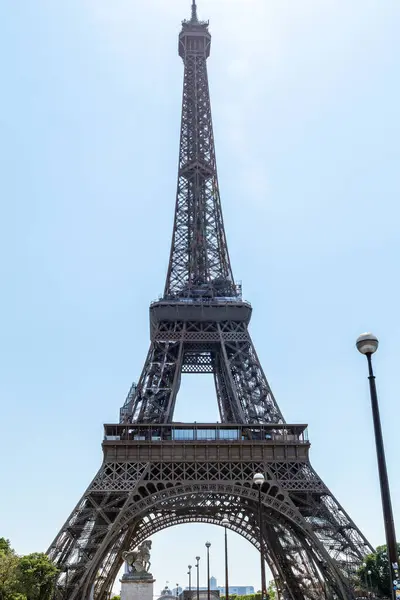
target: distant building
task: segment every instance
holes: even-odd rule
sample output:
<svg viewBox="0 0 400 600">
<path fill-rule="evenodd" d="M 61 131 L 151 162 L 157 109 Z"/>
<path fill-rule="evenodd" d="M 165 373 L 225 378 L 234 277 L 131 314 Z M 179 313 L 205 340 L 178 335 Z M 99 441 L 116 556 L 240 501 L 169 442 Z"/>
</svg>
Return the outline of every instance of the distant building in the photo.
<svg viewBox="0 0 400 600">
<path fill-rule="evenodd" d="M 172 596 L 176 598 L 180 596 L 182 594 L 183 590 L 184 589 L 180 586 L 179 586 L 172 589 Z"/>
<path fill-rule="evenodd" d="M 169 589 L 167 585 L 166 585 L 164 589 L 162 590 L 158 600 L 173 600 L 174 594 L 173 596 L 173 591 Z"/>
<path fill-rule="evenodd" d="M 229 586 L 229 595 L 234 595 L 241 596 L 245 595 L 254 594 L 255 593 L 254 586 Z M 225 596 L 225 587 L 219 587 L 217 588 L 222 596 Z"/>
<path fill-rule="evenodd" d="M 187 587 L 183 591 L 182 587 L 174 588 L 172 590 L 167 586 L 162 590 L 158 600 L 176 600 L 177 598 L 180 600 L 197 600 L 197 587 L 192 585 L 191 592 Z M 220 596 L 225 596 L 225 587 L 218 587 L 217 580 L 214 576 L 210 576 L 210 588 L 212 600 L 219 600 Z M 250 594 L 254 594 L 254 586 L 229 586 L 229 595 L 233 595 L 242 596 Z M 199 587 L 199 600 L 208 600 L 208 592 L 207 587 Z"/>
<path fill-rule="evenodd" d="M 241 596 L 250 594 L 254 594 L 254 586 L 229 586 L 229 595 L 236 595 Z M 210 589 L 219 591 L 221 596 L 225 596 L 225 587 L 217 587 L 217 580 L 213 575 L 210 579 Z"/>
</svg>

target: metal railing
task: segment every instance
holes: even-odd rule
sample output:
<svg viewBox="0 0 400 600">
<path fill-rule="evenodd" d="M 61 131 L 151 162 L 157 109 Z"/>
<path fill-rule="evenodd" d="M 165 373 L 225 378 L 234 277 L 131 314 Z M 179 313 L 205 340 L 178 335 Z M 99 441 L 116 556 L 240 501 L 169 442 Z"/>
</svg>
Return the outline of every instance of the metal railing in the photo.
<svg viewBox="0 0 400 600">
<path fill-rule="evenodd" d="M 306 425 L 290 425 L 286 424 L 280 425 L 275 424 L 269 425 L 218 424 L 198 423 L 175 423 L 162 425 L 150 424 L 105 424 L 104 429 L 105 433 L 104 442 L 161 442 L 165 441 L 183 443 L 189 442 L 204 443 L 216 442 L 221 443 L 242 442 L 283 443 L 308 443 L 308 433 Z"/>
</svg>

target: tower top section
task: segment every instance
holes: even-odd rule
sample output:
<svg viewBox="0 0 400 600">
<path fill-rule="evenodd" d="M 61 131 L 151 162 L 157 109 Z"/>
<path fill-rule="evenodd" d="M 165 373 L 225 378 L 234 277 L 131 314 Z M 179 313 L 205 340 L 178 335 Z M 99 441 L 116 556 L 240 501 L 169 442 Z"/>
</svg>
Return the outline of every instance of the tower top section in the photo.
<svg viewBox="0 0 400 600">
<path fill-rule="evenodd" d="M 182 21 L 182 27 L 179 37 L 179 52 L 184 64 L 184 76 L 182 100 L 182 110 L 177 192 L 174 223 L 170 257 L 163 298 L 169 302 L 185 299 L 207 302 L 215 298 L 227 298 L 239 301 L 240 293 L 234 282 L 228 251 L 223 221 L 218 182 L 207 70 L 207 59 L 210 53 L 211 36 L 208 30 L 208 22 L 198 20 L 196 0 L 192 0 L 191 19 Z"/>
<path fill-rule="evenodd" d="M 210 53 L 211 36 L 208 30 L 209 21 L 200 21 L 198 17 L 196 0 L 192 0 L 191 13 L 191 19 L 182 21 L 182 29 L 179 35 L 179 54 L 184 61 L 188 54 L 196 54 L 205 55 L 207 59 Z"/>
</svg>

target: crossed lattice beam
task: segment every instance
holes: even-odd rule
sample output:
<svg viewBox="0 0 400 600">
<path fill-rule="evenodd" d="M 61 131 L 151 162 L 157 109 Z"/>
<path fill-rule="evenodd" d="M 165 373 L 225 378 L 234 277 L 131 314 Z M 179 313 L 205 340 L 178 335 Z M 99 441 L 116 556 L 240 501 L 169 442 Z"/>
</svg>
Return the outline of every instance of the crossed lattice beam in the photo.
<svg viewBox="0 0 400 600">
<path fill-rule="evenodd" d="M 131 422 L 163 423 L 172 421 L 176 399 L 179 389 L 181 373 L 213 373 L 215 378 L 217 397 L 222 422 L 253 423 L 283 423 L 284 419 L 272 392 L 253 345 L 246 323 L 232 321 L 208 322 L 160 321 L 155 328 L 149 352 L 138 385 L 134 388 L 131 404 Z"/>
<path fill-rule="evenodd" d="M 49 555 L 63 571 L 58 583 L 60 590 L 67 590 L 67 597 L 73 600 L 84 597 L 95 583 L 95 600 L 102 600 L 113 581 L 122 559 L 122 551 L 164 528 L 182 523 L 202 521 L 219 524 L 225 511 L 231 515 L 231 528 L 258 547 L 260 535 L 257 514 L 257 492 L 249 484 L 254 471 L 266 472 L 267 480 L 263 488 L 263 535 L 265 539 L 266 558 L 276 578 L 290 587 L 294 599 L 315 600 L 320 597 L 352 598 L 350 585 L 352 573 L 371 548 L 347 515 L 307 463 L 287 463 L 284 470 L 279 462 L 270 464 L 246 462 L 238 463 L 111 463 L 105 462 L 83 498 L 52 545 Z M 299 488 L 300 474 L 304 474 L 302 492 Z M 280 473 L 280 480 L 274 478 L 274 473 Z"/>
<path fill-rule="evenodd" d="M 207 285 L 210 292 L 214 295 L 232 296 L 236 294 L 226 241 L 220 198 L 216 163 L 206 60 L 206 54 L 186 52 L 184 59 L 184 75 L 181 128 L 178 181 L 172 244 L 164 297 L 191 296 L 194 288 Z"/>
</svg>

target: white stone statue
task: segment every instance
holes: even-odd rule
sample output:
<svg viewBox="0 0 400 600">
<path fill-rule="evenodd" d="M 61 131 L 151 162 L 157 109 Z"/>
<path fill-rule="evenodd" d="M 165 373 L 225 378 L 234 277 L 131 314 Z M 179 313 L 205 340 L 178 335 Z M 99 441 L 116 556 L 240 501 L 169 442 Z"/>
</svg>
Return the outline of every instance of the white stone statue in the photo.
<svg viewBox="0 0 400 600">
<path fill-rule="evenodd" d="M 130 568 L 131 572 L 138 575 L 148 573 L 151 565 L 150 560 L 150 551 L 152 543 L 149 539 L 138 546 L 137 550 L 122 553 L 122 557 L 126 562 Z"/>
</svg>

